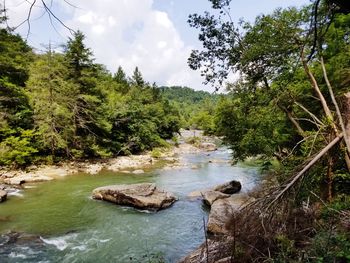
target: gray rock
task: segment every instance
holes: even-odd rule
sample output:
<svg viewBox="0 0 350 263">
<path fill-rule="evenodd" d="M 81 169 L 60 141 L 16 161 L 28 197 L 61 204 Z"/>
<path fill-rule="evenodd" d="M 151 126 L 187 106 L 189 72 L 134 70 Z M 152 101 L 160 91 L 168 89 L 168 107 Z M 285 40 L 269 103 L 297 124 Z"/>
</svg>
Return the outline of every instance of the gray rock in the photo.
<svg viewBox="0 0 350 263">
<path fill-rule="evenodd" d="M 114 185 L 101 187 L 94 189 L 92 195 L 94 199 L 109 201 L 119 205 L 123 205 L 137 208 L 138 209 L 156 211 L 167 208 L 173 204 L 177 199 L 173 194 L 165 192 L 156 188 L 155 184 L 147 183 L 140 183 L 142 184 L 122 185 Z"/>
<path fill-rule="evenodd" d="M 233 180 L 231 181 L 217 186 L 212 190 L 217 191 L 226 194 L 234 194 L 240 191 L 242 186 L 241 187 L 241 183 L 238 181 Z"/>
<path fill-rule="evenodd" d="M 24 183 L 32 183 L 48 181 L 53 180 L 53 178 L 48 176 L 32 174 L 29 173 L 27 174 L 4 179 L 4 181 L 6 184 L 13 185 L 20 185 Z"/>
<path fill-rule="evenodd" d="M 220 199 L 222 199 L 230 197 L 230 195 L 226 194 L 216 191 L 207 191 L 202 194 L 202 195 L 204 203 L 210 206 L 216 201 Z"/>
<path fill-rule="evenodd" d="M 6 201 L 7 197 L 7 192 L 3 190 L 0 190 L 0 203 Z"/>
</svg>

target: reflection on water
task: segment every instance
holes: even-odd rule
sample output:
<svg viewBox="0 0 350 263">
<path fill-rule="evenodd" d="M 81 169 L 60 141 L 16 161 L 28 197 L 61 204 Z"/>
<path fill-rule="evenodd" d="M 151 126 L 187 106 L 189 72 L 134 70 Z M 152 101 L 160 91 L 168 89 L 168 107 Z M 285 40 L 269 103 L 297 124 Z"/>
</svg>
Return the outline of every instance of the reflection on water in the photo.
<svg viewBox="0 0 350 263">
<path fill-rule="evenodd" d="M 40 184 L 33 188 L 29 188 L 15 195 L 9 196 L 9 200 L 0 206 L 0 218 L 6 218 L 0 222 L 0 233 L 5 233 L 10 230 L 38 235 L 37 240 L 25 240 L 9 241 L 4 234 L 0 240 L 0 262 L 144 262 L 161 258 L 168 262 L 175 262 L 202 243 L 204 239 L 202 224 L 203 217 L 207 217 L 207 212 L 202 206 L 200 200 L 193 199 L 186 197 L 189 193 L 196 190 L 203 189 L 234 179 L 241 181 L 243 187 L 241 191 L 249 191 L 259 180 L 258 172 L 253 168 L 244 168 L 230 165 L 228 161 L 230 157 L 227 149 L 221 149 L 212 153 L 189 154 L 183 157 L 183 162 L 191 165 L 179 169 L 169 170 L 156 170 L 139 175 L 115 173 L 106 171 L 96 175 L 89 175 L 83 174 L 71 176 L 55 181 Z M 154 182 L 161 188 L 176 194 L 179 199 L 171 208 L 155 213 L 146 213 L 130 208 L 120 207 L 113 204 L 91 199 L 91 192 L 96 187 L 113 184 L 128 184 L 141 182 Z"/>
</svg>

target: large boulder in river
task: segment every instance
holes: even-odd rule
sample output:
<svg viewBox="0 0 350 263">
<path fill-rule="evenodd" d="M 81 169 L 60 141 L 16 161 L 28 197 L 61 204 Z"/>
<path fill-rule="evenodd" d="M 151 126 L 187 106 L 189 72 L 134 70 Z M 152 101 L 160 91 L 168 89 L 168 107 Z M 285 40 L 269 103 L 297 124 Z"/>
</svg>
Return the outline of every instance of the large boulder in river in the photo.
<svg viewBox="0 0 350 263">
<path fill-rule="evenodd" d="M 7 192 L 3 190 L 0 190 L 0 203 L 6 201 L 7 197 Z"/>
<path fill-rule="evenodd" d="M 238 181 L 233 180 L 231 181 L 217 186 L 212 190 L 217 191 L 226 194 L 230 194 L 228 195 L 234 194 L 240 191 L 242 186 L 241 187 L 241 183 Z"/>
<path fill-rule="evenodd" d="M 140 183 L 142 184 L 122 185 L 114 185 L 101 187 L 94 189 L 92 195 L 94 199 L 109 201 L 119 205 L 123 205 L 137 208 L 137 209 L 157 211 L 168 207 L 172 205 L 177 199 L 173 194 L 160 190 L 156 188 L 155 184 L 149 183 Z"/>
<path fill-rule="evenodd" d="M 241 189 L 241 183 L 238 181 L 233 180 L 226 183 L 218 185 L 216 187 L 194 191 L 188 194 L 188 197 L 193 198 L 200 198 L 202 197 L 205 201 L 205 203 L 207 198 L 208 202 L 208 206 L 212 204 L 209 204 L 213 202 L 209 201 L 213 196 L 215 200 L 216 198 L 215 196 L 219 195 L 219 193 L 225 194 L 228 196 L 223 196 L 227 197 L 232 194 L 238 193 Z M 216 192 L 217 193 L 212 193 L 212 192 Z M 221 195 L 219 196 L 224 197 Z"/>
</svg>

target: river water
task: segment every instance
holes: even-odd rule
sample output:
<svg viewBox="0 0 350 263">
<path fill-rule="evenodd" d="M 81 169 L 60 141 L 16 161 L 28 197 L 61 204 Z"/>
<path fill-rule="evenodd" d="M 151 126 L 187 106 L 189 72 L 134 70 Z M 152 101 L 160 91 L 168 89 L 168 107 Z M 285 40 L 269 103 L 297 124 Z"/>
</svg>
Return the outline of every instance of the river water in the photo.
<svg viewBox="0 0 350 263">
<path fill-rule="evenodd" d="M 203 218 L 207 218 L 208 212 L 200 200 L 187 197 L 189 193 L 196 190 L 208 188 L 233 179 L 241 181 L 244 192 L 252 189 L 260 179 L 257 169 L 250 167 L 231 166 L 228 162 L 230 158 L 230 152 L 224 147 L 215 152 L 183 155 L 183 162 L 190 164 L 180 169 L 154 169 L 140 175 L 127 174 L 105 171 L 95 175 L 79 174 L 65 177 L 61 179 L 34 185 L 8 198 L 9 200 L 0 205 L 0 218 L 6 218 L 0 222 L 0 235 L 9 231 L 24 232 L 40 236 L 40 242 L 28 242 L 6 243 L 6 235 L 0 236 L 0 263 L 25 262 L 142 262 L 175 262 L 196 248 L 204 241 Z M 91 193 L 94 188 L 106 185 L 140 183 L 142 182 L 154 182 L 158 187 L 174 193 L 180 199 L 171 207 L 156 213 L 146 213 L 130 208 L 120 207 L 110 203 L 91 199 Z"/>
</svg>

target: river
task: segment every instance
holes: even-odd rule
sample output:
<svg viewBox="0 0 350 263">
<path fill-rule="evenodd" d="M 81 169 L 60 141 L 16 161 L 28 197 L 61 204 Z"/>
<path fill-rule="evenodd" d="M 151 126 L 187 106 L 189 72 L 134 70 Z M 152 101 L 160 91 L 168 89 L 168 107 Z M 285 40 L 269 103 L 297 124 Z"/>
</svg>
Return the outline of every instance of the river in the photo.
<svg viewBox="0 0 350 263">
<path fill-rule="evenodd" d="M 105 171 L 95 175 L 80 174 L 64 177 L 58 180 L 32 185 L 14 195 L 8 197 L 8 201 L 0 205 L 0 217 L 7 219 L 0 221 L 0 234 L 10 231 L 23 232 L 40 236 L 40 242 L 26 242 L 8 243 L 6 234 L 0 237 L 0 263 L 41 262 L 154 262 L 175 262 L 196 248 L 204 241 L 203 218 L 207 218 L 208 212 L 200 200 L 187 197 L 189 193 L 196 190 L 208 188 L 233 179 L 241 181 L 243 192 L 251 190 L 260 179 L 259 172 L 254 167 L 233 166 L 229 165 L 230 153 L 226 148 L 221 148 L 216 152 L 189 154 L 183 155 L 182 162 L 190 164 L 182 168 L 172 169 L 154 169 L 138 175 Z M 130 208 L 120 207 L 110 203 L 91 199 L 91 192 L 96 187 L 113 184 L 127 184 L 153 181 L 158 187 L 174 193 L 179 199 L 171 208 L 155 213 L 146 213 Z"/>
</svg>

